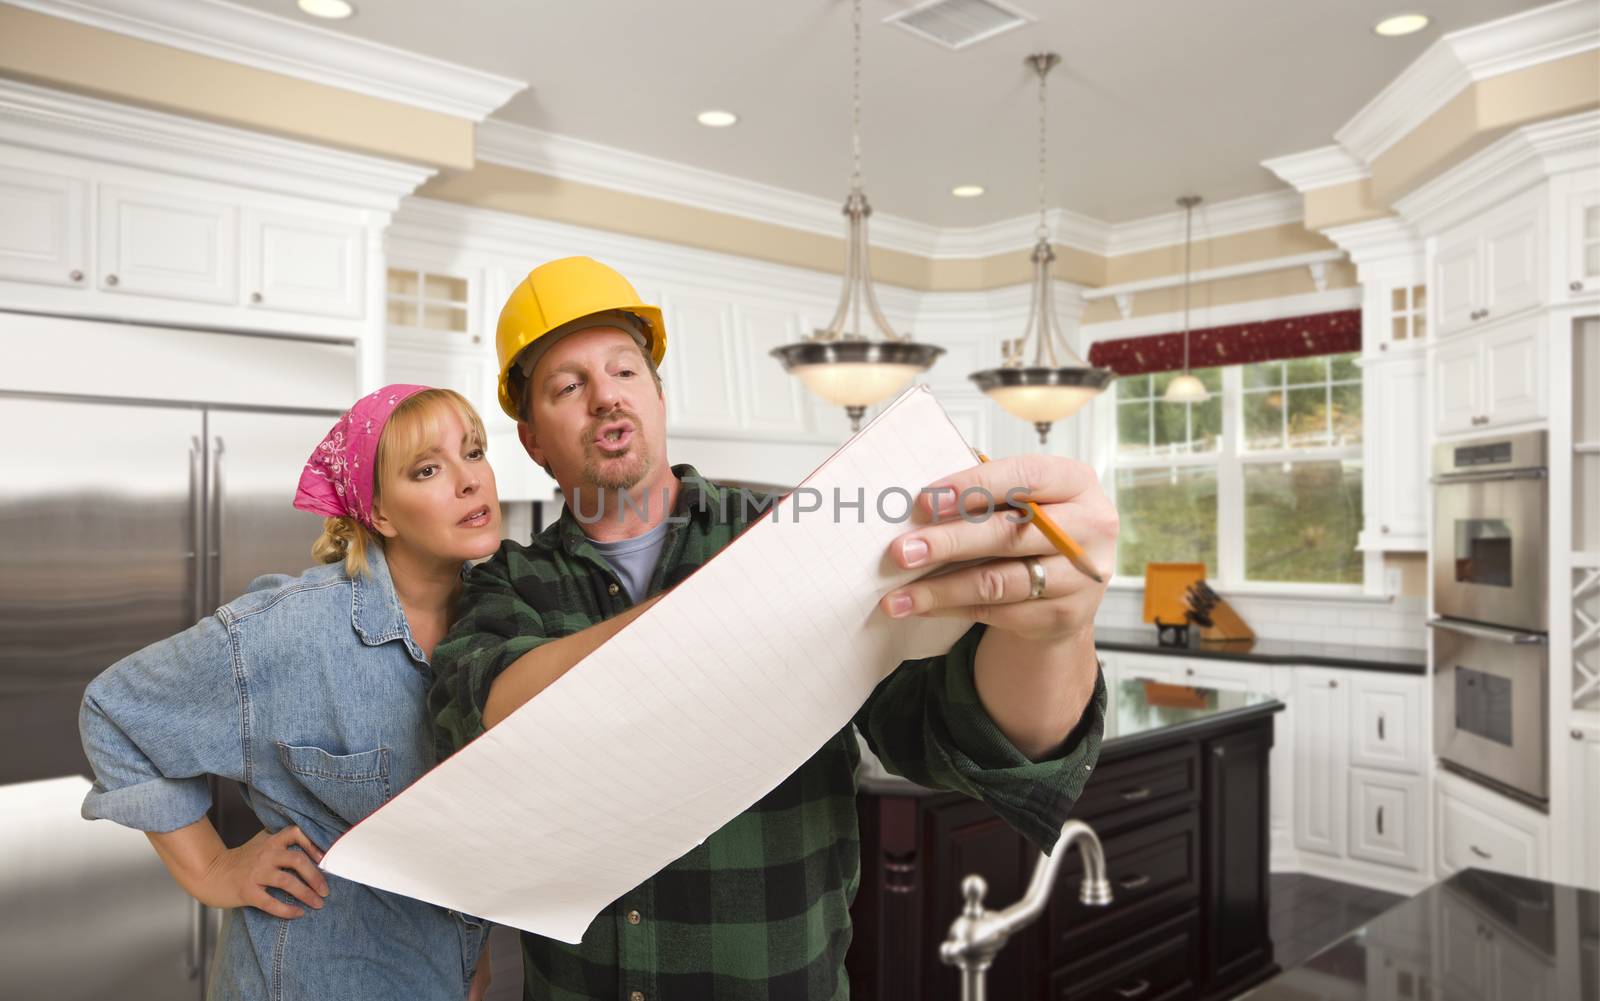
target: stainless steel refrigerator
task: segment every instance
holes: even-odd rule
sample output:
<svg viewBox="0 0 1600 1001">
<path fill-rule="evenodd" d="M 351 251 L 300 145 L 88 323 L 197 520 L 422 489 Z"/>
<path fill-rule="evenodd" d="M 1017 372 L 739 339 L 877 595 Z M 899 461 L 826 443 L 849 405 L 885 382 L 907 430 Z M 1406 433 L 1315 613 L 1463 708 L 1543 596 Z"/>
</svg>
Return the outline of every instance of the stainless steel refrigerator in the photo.
<svg viewBox="0 0 1600 1001">
<path fill-rule="evenodd" d="M 308 565 L 319 519 L 291 508 L 303 460 L 356 392 L 354 345 L 0 313 L 0 424 L 11 460 L 0 488 L 0 997 L 134 1001 L 201 997 L 213 921 L 172 882 L 142 834 L 77 814 L 90 773 L 78 740 L 77 711 L 86 683 L 122 656 L 186 628 L 267 572 L 296 572 Z M 244 840 L 257 826 L 235 789 L 215 782 L 217 821 L 230 845 Z"/>
</svg>

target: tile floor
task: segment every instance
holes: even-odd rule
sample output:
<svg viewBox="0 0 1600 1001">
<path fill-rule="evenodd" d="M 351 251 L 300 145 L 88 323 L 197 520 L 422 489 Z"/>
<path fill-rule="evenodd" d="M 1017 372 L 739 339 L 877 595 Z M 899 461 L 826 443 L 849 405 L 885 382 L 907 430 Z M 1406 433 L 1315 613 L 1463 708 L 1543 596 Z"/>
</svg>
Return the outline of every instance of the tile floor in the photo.
<svg viewBox="0 0 1600 1001">
<path fill-rule="evenodd" d="M 1269 929 L 1274 943 L 1276 963 L 1286 969 L 1298 965 L 1345 934 L 1407 898 L 1402 896 L 1304 874 L 1273 873 L 1270 877 Z"/>
</svg>

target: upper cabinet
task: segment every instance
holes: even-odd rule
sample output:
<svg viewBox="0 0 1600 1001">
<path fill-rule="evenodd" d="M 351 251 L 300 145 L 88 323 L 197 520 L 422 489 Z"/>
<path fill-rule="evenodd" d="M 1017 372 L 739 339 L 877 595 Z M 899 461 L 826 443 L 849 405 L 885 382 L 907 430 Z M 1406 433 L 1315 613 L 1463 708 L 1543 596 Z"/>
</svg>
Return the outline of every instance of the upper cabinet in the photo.
<svg viewBox="0 0 1600 1001">
<path fill-rule="evenodd" d="M 1560 290 L 1569 299 L 1600 298 L 1600 177 L 1593 172 L 1583 171 L 1572 176 L 1560 201 L 1561 213 L 1559 223 L 1565 230 L 1562 265 L 1557 274 Z"/>
<path fill-rule="evenodd" d="M 1435 431 L 1441 435 L 1503 427 L 1543 420 L 1547 414 L 1546 392 L 1547 346 L 1542 317 L 1529 316 L 1480 332 L 1464 335 L 1438 347 L 1434 368 Z"/>
<path fill-rule="evenodd" d="M 1387 551 L 1423 551 L 1427 548 L 1426 509 L 1429 493 L 1426 487 L 1426 379 L 1424 358 L 1414 352 L 1402 356 L 1366 360 L 1363 365 L 1363 387 L 1366 426 L 1380 431 L 1365 435 L 1364 454 L 1372 472 L 1365 478 L 1364 528 L 1360 548 Z"/>
<path fill-rule="evenodd" d="M 1447 336 L 1475 326 L 1500 320 L 1541 304 L 1544 298 L 1544 258 L 1547 241 L 1543 189 L 1528 192 L 1440 235 L 1435 255 L 1433 281 L 1439 336 Z"/>
<path fill-rule="evenodd" d="M 190 196 L 173 191 L 104 184 L 99 186 L 97 244 L 100 267 L 96 288 L 117 295 L 144 295 L 199 302 L 230 303 L 238 300 L 238 209 L 232 205 Z"/>
<path fill-rule="evenodd" d="M 0 275 L 3 279 L 80 288 L 85 286 L 90 265 L 86 235 L 88 182 L 79 178 L 0 165 Z"/>
<path fill-rule="evenodd" d="M 365 310 L 365 231 L 361 226 L 277 212 L 249 209 L 243 214 L 244 300 L 251 308 L 341 317 L 360 318 Z"/>
</svg>

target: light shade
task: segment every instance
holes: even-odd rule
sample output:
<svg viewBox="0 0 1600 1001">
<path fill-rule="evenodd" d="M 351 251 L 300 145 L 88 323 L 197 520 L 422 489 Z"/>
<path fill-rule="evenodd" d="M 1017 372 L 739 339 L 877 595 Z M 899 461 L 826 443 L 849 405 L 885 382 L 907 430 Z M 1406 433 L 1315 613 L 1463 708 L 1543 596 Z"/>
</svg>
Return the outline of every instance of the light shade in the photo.
<svg viewBox="0 0 1600 1001">
<path fill-rule="evenodd" d="M 1168 385 L 1163 396 L 1164 400 L 1170 402 L 1203 402 L 1209 399 L 1209 392 L 1203 383 L 1195 376 L 1186 372 L 1174 378 Z"/>
<path fill-rule="evenodd" d="M 897 394 L 908 386 L 916 375 L 923 370 L 920 366 L 862 362 L 846 362 L 797 366 L 790 370 L 808 389 L 829 402 L 843 407 L 871 407 Z"/>
<path fill-rule="evenodd" d="M 1101 392 L 1093 388 L 1065 386 L 1010 386 L 993 389 L 987 394 L 1003 409 L 1022 420 L 1035 423 L 1053 423 L 1070 416 Z"/>
</svg>

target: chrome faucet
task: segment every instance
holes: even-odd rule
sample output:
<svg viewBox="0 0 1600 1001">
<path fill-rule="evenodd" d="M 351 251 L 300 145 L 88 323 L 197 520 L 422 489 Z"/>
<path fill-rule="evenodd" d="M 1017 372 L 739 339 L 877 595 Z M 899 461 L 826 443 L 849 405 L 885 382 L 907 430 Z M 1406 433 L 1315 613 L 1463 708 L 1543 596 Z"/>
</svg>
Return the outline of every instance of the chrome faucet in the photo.
<svg viewBox="0 0 1600 1001">
<path fill-rule="evenodd" d="M 971 874 L 962 881 L 963 911 L 952 923 L 946 940 L 939 949 L 943 963 L 960 968 L 962 976 L 961 1001 L 986 1001 L 986 973 L 1010 937 L 1036 919 L 1045 907 L 1063 859 L 1075 841 L 1083 859 L 1084 873 L 1078 899 L 1088 906 L 1107 906 L 1113 899 L 1106 871 L 1103 849 L 1095 832 L 1084 821 L 1068 820 L 1049 856 L 1041 854 L 1023 898 L 1000 911 L 991 911 L 982 906 L 988 887 L 982 876 Z"/>
</svg>

